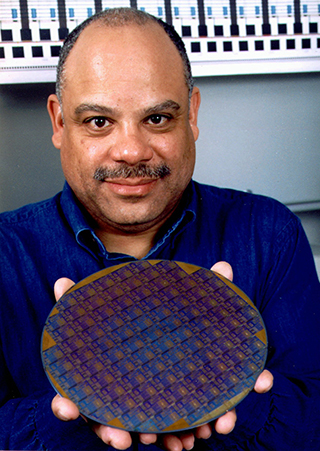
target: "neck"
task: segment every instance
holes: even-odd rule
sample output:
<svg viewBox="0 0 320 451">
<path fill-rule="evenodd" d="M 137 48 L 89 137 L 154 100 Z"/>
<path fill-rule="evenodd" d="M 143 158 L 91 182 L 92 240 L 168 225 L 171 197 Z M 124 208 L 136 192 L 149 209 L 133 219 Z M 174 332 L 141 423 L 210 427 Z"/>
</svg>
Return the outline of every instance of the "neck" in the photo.
<svg viewBox="0 0 320 451">
<path fill-rule="evenodd" d="M 141 259 L 146 256 L 153 246 L 154 244 L 155 237 L 161 225 L 156 227 L 143 231 L 136 232 L 132 231 L 128 232 L 109 228 L 99 229 L 95 231 L 97 235 L 101 240 L 109 253 L 119 253 L 129 255 L 139 259 Z"/>
</svg>

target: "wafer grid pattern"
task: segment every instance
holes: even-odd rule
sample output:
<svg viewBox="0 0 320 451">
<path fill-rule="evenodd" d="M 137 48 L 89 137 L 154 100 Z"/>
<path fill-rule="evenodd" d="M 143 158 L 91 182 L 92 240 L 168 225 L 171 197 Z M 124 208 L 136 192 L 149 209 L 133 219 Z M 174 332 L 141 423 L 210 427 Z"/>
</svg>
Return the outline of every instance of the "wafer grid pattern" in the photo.
<svg viewBox="0 0 320 451">
<path fill-rule="evenodd" d="M 83 414 L 102 423 L 116 426 L 130 431 L 155 432 L 188 428 L 214 418 L 230 408 L 230 403 L 237 403 L 252 387 L 264 363 L 266 354 L 266 344 L 256 336 L 264 329 L 259 313 L 236 292 L 211 271 L 199 268 L 190 274 L 175 262 L 165 261 L 153 262 L 141 261 L 128 264 L 64 296 L 48 318 L 44 331 L 50 336 L 51 346 L 43 350 L 44 366 L 53 384 L 58 391 L 72 399 Z"/>
</svg>

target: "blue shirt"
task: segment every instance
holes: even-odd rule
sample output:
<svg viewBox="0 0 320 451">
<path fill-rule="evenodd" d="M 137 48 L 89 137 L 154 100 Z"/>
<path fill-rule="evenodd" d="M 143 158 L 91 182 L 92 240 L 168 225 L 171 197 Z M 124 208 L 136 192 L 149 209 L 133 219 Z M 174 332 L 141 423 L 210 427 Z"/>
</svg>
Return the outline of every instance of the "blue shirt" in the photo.
<svg viewBox="0 0 320 451">
<path fill-rule="evenodd" d="M 267 367 L 274 375 L 274 387 L 266 394 L 250 393 L 237 407 L 238 420 L 234 431 L 225 437 L 214 432 L 210 439 L 196 442 L 195 450 L 294 450 L 320 450 L 320 326 L 320 291 L 311 251 L 298 218 L 278 202 L 261 196 L 203 185 L 191 182 L 174 214 L 158 234 L 156 244 L 145 258 L 183 261 L 209 268 L 216 262 L 222 260 L 228 261 L 233 267 L 235 283 L 251 298 L 262 314 L 268 334 L 269 345 Z M 133 260 L 129 255 L 109 254 L 93 231 L 92 221 L 66 184 L 63 191 L 51 199 L 0 215 L 0 250 L 1 270 L 0 337 L 1 341 L 0 360 L 0 449 L 97 450 L 112 450 L 99 440 L 82 419 L 65 423 L 53 417 L 50 405 L 55 394 L 49 383 L 42 367 L 40 352 L 40 338 L 45 321 L 54 304 L 53 285 L 59 277 L 68 277 L 77 282 L 90 274 L 109 266 Z M 161 449 L 156 445 L 145 446 L 137 442 L 129 449 L 154 451 Z"/>
</svg>

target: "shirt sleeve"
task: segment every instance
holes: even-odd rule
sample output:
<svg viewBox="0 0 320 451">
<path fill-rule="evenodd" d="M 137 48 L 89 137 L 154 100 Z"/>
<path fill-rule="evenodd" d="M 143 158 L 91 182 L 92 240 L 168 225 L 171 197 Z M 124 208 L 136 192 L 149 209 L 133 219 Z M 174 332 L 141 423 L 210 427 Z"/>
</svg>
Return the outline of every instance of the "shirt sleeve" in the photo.
<svg viewBox="0 0 320 451">
<path fill-rule="evenodd" d="M 77 420 L 66 422 L 61 421 L 54 416 L 51 409 L 51 402 L 54 395 L 54 391 L 50 391 L 40 392 L 24 398 L 11 399 L 0 408 L 0 449 L 5 450 L 54 450 L 69 451 L 71 450 L 110 451 L 115 449 L 104 444 L 89 427 L 81 417 Z"/>
<path fill-rule="evenodd" d="M 290 451 L 294 450 L 307 451 L 320 449 L 320 354 L 319 350 L 320 336 L 319 320 L 320 316 L 320 288 L 310 247 L 304 232 L 298 220 L 294 216 L 273 242 L 269 268 L 265 262 L 260 269 L 259 291 L 257 293 L 257 305 L 264 320 L 268 336 L 268 356 L 266 366 L 274 375 L 274 386 L 267 394 L 250 393 L 236 408 L 238 420 L 234 431 L 226 437 L 214 433 L 212 439 L 202 444 L 202 449 L 249 451 Z"/>
</svg>

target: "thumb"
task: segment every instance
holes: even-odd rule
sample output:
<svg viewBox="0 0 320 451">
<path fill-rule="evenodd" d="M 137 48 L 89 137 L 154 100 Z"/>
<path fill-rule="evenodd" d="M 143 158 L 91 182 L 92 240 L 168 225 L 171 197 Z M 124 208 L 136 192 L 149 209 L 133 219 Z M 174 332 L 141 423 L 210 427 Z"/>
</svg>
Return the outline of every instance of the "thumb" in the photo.
<svg viewBox="0 0 320 451">
<path fill-rule="evenodd" d="M 223 276 L 231 281 L 233 280 L 233 273 L 232 268 L 230 264 L 224 261 L 220 261 L 216 263 L 211 267 L 211 270 Z"/>
<path fill-rule="evenodd" d="M 56 300 L 57 302 L 63 294 L 74 285 L 74 283 L 71 279 L 65 278 L 59 278 L 55 283 L 54 288 L 54 292 Z"/>
</svg>

